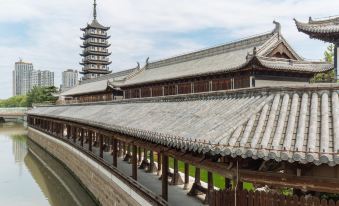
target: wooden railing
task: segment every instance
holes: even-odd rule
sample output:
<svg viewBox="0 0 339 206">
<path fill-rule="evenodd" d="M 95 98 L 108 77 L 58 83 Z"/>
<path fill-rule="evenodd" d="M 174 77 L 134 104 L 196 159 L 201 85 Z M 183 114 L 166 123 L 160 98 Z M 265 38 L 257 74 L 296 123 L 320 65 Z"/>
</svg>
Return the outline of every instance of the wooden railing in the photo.
<svg viewBox="0 0 339 206">
<path fill-rule="evenodd" d="M 109 164 L 102 158 L 94 154 L 94 153 L 75 143 L 71 140 L 66 138 L 59 138 L 56 134 L 42 129 L 38 127 L 32 126 L 34 125 L 28 125 L 33 128 L 49 135 L 70 145 L 77 149 L 90 158 L 101 165 L 102 166 L 107 170 L 109 171 L 116 177 L 123 182 L 137 193 L 143 197 L 147 200 L 153 205 L 163 206 L 167 205 L 167 203 L 164 199 L 157 195 L 152 192 L 132 178 L 124 174 L 115 167 L 113 165 Z"/>
<path fill-rule="evenodd" d="M 284 196 L 286 195 L 264 192 L 249 192 L 245 190 L 241 190 L 236 192 L 232 190 L 222 190 L 218 191 L 214 190 L 209 192 L 209 205 L 212 206 L 339 206 L 339 201 L 335 202 L 334 200 L 319 199 L 318 197 L 310 196 L 305 197 L 304 195 L 300 197 L 296 195 L 292 196 Z"/>
</svg>

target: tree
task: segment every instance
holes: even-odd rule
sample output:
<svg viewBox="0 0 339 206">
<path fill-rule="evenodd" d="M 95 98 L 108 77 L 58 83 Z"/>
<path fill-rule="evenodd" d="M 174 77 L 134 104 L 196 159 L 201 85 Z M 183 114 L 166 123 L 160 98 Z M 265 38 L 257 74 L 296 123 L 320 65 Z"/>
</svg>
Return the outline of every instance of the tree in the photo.
<svg viewBox="0 0 339 206">
<path fill-rule="evenodd" d="M 21 96 L 15 96 L 5 100 L 0 100 L 0 107 L 27 107 L 28 105 L 27 100 L 27 96 L 23 95 Z"/>
<path fill-rule="evenodd" d="M 313 82 L 318 82 L 327 81 L 331 81 L 335 79 L 335 71 L 333 70 L 332 70 L 325 72 L 316 74 L 312 80 L 310 81 Z M 333 63 L 334 61 L 334 48 L 335 48 L 333 44 L 330 44 L 327 48 L 325 52 L 324 53 L 324 59 L 326 62 Z"/>
<path fill-rule="evenodd" d="M 53 86 L 51 87 L 39 87 L 35 86 L 27 95 L 27 102 L 29 106 L 32 106 L 32 104 L 50 103 L 54 104 L 56 102 L 57 98 L 58 97 L 53 96 L 53 94 L 57 93 L 57 88 Z"/>
</svg>

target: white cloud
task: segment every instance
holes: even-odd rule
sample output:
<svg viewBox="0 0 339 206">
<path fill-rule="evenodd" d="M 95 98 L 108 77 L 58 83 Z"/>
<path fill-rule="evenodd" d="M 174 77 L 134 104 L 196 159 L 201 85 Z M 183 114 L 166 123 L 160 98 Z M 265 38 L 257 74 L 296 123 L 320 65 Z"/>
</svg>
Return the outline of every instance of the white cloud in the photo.
<svg viewBox="0 0 339 206">
<path fill-rule="evenodd" d="M 98 0 L 98 18 L 102 24 L 110 26 L 112 59 L 113 63 L 111 67 L 116 71 L 134 66 L 136 61 L 143 61 L 146 57 L 150 56 L 152 60 L 208 46 L 212 46 L 195 39 L 180 35 L 211 28 L 218 29 L 225 35 L 225 39 L 236 39 L 270 30 L 275 26 L 271 23 L 275 19 L 280 21 L 283 27 L 283 33 L 292 46 L 304 56 L 308 58 L 318 59 L 322 57 L 323 51 L 326 45 L 319 41 L 311 40 L 305 35 L 297 32 L 293 21 L 293 17 L 303 20 L 307 20 L 308 16 L 320 17 L 338 14 L 339 1 L 331 0 L 243 0 L 239 1 L 221 0 Z M 2 73 L 0 77 L 0 85 L 7 85 L 1 90 L 0 98 L 8 97 L 11 93 L 10 75 L 15 61 L 20 57 L 27 61 L 32 61 L 37 69 L 52 69 L 56 74 L 56 82 L 60 84 L 60 73 L 64 70 L 70 68 L 80 69 L 78 62 L 82 59 L 79 55 L 81 42 L 79 38 L 82 34 L 79 29 L 92 19 L 92 0 L 59 0 L 55 1 L 37 0 L 0 0 L 1 11 L 0 16 L 0 25 L 13 25 L 18 34 L 10 37 L 2 38 L 0 42 L 0 69 Z M 21 29 L 16 27 L 22 24 L 26 26 Z M 2 34 L 7 31 L 1 31 L 0 38 Z M 21 33 L 26 34 L 24 39 Z"/>
</svg>

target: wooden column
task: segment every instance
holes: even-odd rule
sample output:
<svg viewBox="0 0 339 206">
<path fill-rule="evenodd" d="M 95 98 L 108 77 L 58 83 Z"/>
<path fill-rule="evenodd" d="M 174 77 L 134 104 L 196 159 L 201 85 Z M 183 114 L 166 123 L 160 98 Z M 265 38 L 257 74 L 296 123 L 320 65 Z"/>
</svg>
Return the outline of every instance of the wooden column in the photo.
<svg viewBox="0 0 339 206">
<path fill-rule="evenodd" d="M 73 131 L 74 129 L 73 134 L 73 142 L 76 143 L 78 135 L 78 129 L 75 127 L 73 127 Z"/>
<path fill-rule="evenodd" d="M 80 133 L 81 136 L 81 140 L 80 138 L 81 143 L 80 144 L 82 148 L 84 145 L 84 140 L 85 136 L 84 138 L 85 133 L 83 128 L 81 128 L 81 135 Z"/>
<path fill-rule="evenodd" d="M 187 163 L 185 163 L 184 168 L 185 177 L 184 184 L 184 190 L 187 190 L 188 189 L 189 181 L 189 164 Z"/>
<path fill-rule="evenodd" d="M 203 194 L 197 189 L 201 187 L 200 176 L 200 168 L 197 168 L 196 166 L 195 173 L 195 180 L 193 185 L 189 193 L 188 194 L 188 195 L 193 196 L 194 196 L 198 195 Z"/>
<path fill-rule="evenodd" d="M 118 140 L 114 139 L 113 140 L 113 166 L 116 167 L 117 167 L 117 163 L 118 151 L 118 147 L 117 143 L 118 145 Z"/>
<path fill-rule="evenodd" d="M 157 159 L 158 157 L 157 161 L 158 165 L 157 175 L 159 176 L 161 172 L 162 168 L 162 163 L 161 165 L 162 161 L 162 157 L 160 152 L 157 153 Z"/>
<path fill-rule="evenodd" d="M 102 159 L 103 157 L 103 138 L 104 140 L 103 135 L 100 134 L 99 137 L 99 155 Z"/>
<path fill-rule="evenodd" d="M 133 152 L 132 150 L 132 178 L 135 180 L 137 180 L 137 147 L 138 146 L 134 145 L 132 147 Z"/>
<path fill-rule="evenodd" d="M 209 197 L 210 191 L 214 189 L 213 182 L 213 173 L 209 171 L 208 172 L 208 189 L 205 197 L 204 204 L 208 204 L 209 200 Z"/>
<path fill-rule="evenodd" d="M 172 179 L 171 184 L 174 185 L 179 185 L 183 184 L 183 182 L 180 176 L 178 169 L 178 160 L 176 158 L 172 158 L 174 159 L 174 168 L 173 168 L 174 170 Z"/>
<path fill-rule="evenodd" d="M 232 185 L 231 184 L 231 179 L 227 178 L 225 178 L 225 189 L 231 189 Z"/>
<path fill-rule="evenodd" d="M 169 168 L 168 161 L 168 157 L 167 155 L 163 153 L 162 158 L 162 168 L 163 166 L 162 175 L 162 198 L 167 201 L 168 201 L 168 172 Z"/>
<path fill-rule="evenodd" d="M 154 153 L 151 149 L 150 152 L 150 161 L 149 165 L 148 170 L 147 172 L 151 173 L 156 172 L 156 168 L 154 162 Z"/>
<path fill-rule="evenodd" d="M 92 142 L 93 132 L 92 131 L 88 131 L 88 150 L 91 151 L 92 151 Z"/>
<path fill-rule="evenodd" d="M 145 169 L 148 165 L 147 155 L 147 151 L 144 147 L 143 155 L 143 159 L 142 162 L 139 167 L 139 169 Z"/>
<path fill-rule="evenodd" d="M 142 160 L 142 152 L 141 147 L 138 147 L 138 163 L 140 164 Z"/>
</svg>

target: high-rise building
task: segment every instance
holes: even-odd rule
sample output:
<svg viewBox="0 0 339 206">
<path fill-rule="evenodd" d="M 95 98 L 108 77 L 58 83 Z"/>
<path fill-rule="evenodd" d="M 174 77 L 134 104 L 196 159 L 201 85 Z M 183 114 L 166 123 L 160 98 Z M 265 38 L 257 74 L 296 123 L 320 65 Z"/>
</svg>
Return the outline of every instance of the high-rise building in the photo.
<svg viewBox="0 0 339 206">
<path fill-rule="evenodd" d="M 27 63 L 20 60 L 20 61 L 15 63 L 15 68 L 13 72 L 13 96 L 21 95 L 25 95 L 31 88 L 32 87 L 31 83 L 31 77 L 33 69 L 33 64 L 31 63 Z"/>
<path fill-rule="evenodd" d="M 51 72 L 47 70 L 42 71 L 40 70 L 34 70 L 32 71 L 31 80 L 31 88 L 35 87 L 33 86 L 47 87 L 54 86 L 54 72 Z"/>
<path fill-rule="evenodd" d="M 13 72 L 13 96 L 21 95 L 25 95 L 26 94 L 35 86 L 39 86 L 44 87 L 54 86 L 54 72 L 51 72 L 47 70 L 42 71 L 40 70 L 34 70 L 33 68 L 33 64 L 31 63 L 26 63 L 21 60 L 20 61 L 15 63 L 15 68 Z"/>
<path fill-rule="evenodd" d="M 85 27 L 81 29 L 84 33 L 82 38 L 83 42 L 83 46 L 82 44 L 83 51 L 81 55 L 83 58 L 80 64 L 83 65 L 81 74 L 83 74 L 83 80 L 88 79 L 95 78 L 99 76 L 104 75 L 111 73 L 108 66 L 111 64 L 108 57 L 112 54 L 108 52 L 108 47 L 111 47 L 107 40 L 111 37 L 107 35 L 107 31 L 111 28 L 110 27 L 106 27 L 102 25 L 97 21 L 96 0 L 94 0 L 93 17 L 92 22 Z"/>
<path fill-rule="evenodd" d="M 78 71 L 76 70 L 72 70 L 70 69 L 63 72 L 62 73 L 62 81 L 61 90 L 63 91 L 73 87 L 77 85 L 78 81 Z"/>
</svg>

